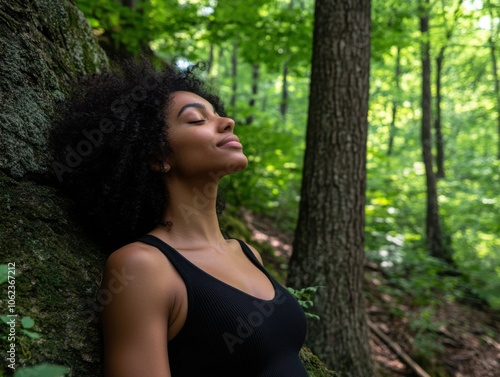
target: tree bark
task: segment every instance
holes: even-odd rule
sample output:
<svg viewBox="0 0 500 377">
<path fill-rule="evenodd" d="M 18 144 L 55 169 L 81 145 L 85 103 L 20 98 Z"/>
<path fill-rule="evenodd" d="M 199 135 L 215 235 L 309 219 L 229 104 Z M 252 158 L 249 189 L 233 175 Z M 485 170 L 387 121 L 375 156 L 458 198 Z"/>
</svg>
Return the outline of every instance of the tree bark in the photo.
<svg viewBox="0 0 500 377">
<path fill-rule="evenodd" d="M 488 41 L 490 49 L 490 53 L 492 64 L 492 71 L 494 79 L 494 87 L 496 103 L 497 121 L 497 139 L 498 137 L 497 146 L 497 159 L 500 159 L 500 80 L 498 72 L 498 67 L 496 47 L 496 40 L 498 36 L 498 30 L 500 29 L 500 25 L 497 25 L 497 29 L 495 29 L 492 22 L 492 27 L 490 35 Z M 490 18 L 491 20 L 495 20 L 491 4 L 488 0 L 488 6 Z"/>
<path fill-rule="evenodd" d="M 44 181 L 51 158 L 47 150 L 48 136 L 53 126 L 59 101 L 64 98 L 74 77 L 93 74 L 106 68 L 108 59 L 97 43 L 85 18 L 72 1 L 60 0 L 0 0 L 0 100 L 0 138 L 0 263 L 14 263 L 16 270 L 15 278 L 17 334 L 14 343 L 18 354 L 15 361 L 16 373 L 23 367 L 44 362 L 62 365 L 70 369 L 69 376 L 101 376 L 101 350 L 99 331 L 99 303 L 95 300 L 105 259 L 105 254 L 89 241 L 71 218 L 68 204 L 55 189 L 29 180 Z M 31 339 L 19 330 L 21 318 L 30 316 L 36 323 L 30 330 L 40 333 L 40 339 Z M 5 360 L 0 367 L 0 375 L 10 376 L 14 372 Z M 0 349 L 8 350 L 6 337 L 0 337 Z M 2 314 L 6 314 L 7 308 L 2 305 Z"/>
<path fill-rule="evenodd" d="M 445 153 L 442 129 L 442 75 L 445 53 L 454 31 L 456 22 L 457 22 L 459 16 L 462 3 L 462 0 L 458 0 L 454 11 L 453 18 L 451 21 L 451 25 L 448 24 L 445 14 L 446 10 L 445 1 L 442 1 L 443 22 L 445 29 L 445 41 L 443 46 L 439 50 L 438 56 L 436 58 L 436 116 L 434 124 L 434 129 L 436 137 L 436 166 L 437 164 L 436 178 L 445 178 Z"/>
<path fill-rule="evenodd" d="M 98 46 L 86 19 L 71 1 L 59 0 L 50 2 L 35 0 L 28 3 L 21 0 L 0 0 L 0 165 L 0 169 L 12 177 L 19 178 L 28 175 L 38 175 L 47 173 L 48 159 L 47 140 L 54 121 L 54 111 L 58 103 L 68 90 L 70 80 L 79 75 L 92 74 L 107 66 L 108 60 L 102 49 Z"/>
<path fill-rule="evenodd" d="M 255 108 L 255 104 L 258 93 L 259 71 L 259 64 L 252 64 L 252 77 L 251 94 L 249 102 L 249 111 L 252 113 L 247 117 L 246 122 L 246 124 L 249 125 L 253 123 L 254 116 L 253 113 Z"/>
<path fill-rule="evenodd" d="M 237 55 L 237 44 L 235 43 L 234 42 L 231 57 L 231 69 L 232 87 L 232 91 L 230 101 L 230 106 L 234 109 L 236 106 L 237 90 L 238 86 L 237 81 L 237 71 L 238 65 L 237 67 L 238 62 Z"/>
<path fill-rule="evenodd" d="M 214 44 L 212 43 L 210 43 L 209 48 L 209 50 L 207 62 L 207 74 L 210 75 L 214 62 Z"/>
<path fill-rule="evenodd" d="M 367 120 L 369 84 L 370 34 L 370 0 L 316 0 L 312 66 L 306 147 L 299 214 L 289 269 L 288 284 L 293 287 L 321 286 L 315 298 L 313 312 L 320 316 L 320 321 L 310 321 L 306 344 L 330 366 L 344 376 L 363 377 L 373 375 L 369 351 L 362 287 L 364 252 L 364 207 L 365 203 Z"/>
<path fill-rule="evenodd" d="M 281 94 L 280 113 L 284 121 L 286 120 L 286 116 L 288 108 L 288 96 L 289 98 L 288 89 L 288 71 L 289 61 L 286 61 L 283 66 L 282 89 Z"/>
<path fill-rule="evenodd" d="M 494 85 L 495 90 L 495 94 L 497 111 L 497 136 L 498 140 L 497 153 L 497 159 L 500 159 L 500 79 L 498 74 L 498 70 L 497 66 L 498 66 L 496 55 L 496 47 L 494 43 L 490 37 L 490 50 L 492 62 L 492 68 L 494 77 L 495 87 Z"/>
<path fill-rule="evenodd" d="M 420 7 L 420 30 L 422 35 L 421 48 L 422 74 L 422 93 L 421 104 L 422 108 L 421 133 L 422 153 L 426 176 L 426 241 L 428 250 L 430 255 L 450 263 L 452 260 L 444 246 L 442 236 L 438 200 L 436 177 L 433 168 L 432 139 L 431 116 L 431 104 L 432 100 L 431 91 L 431 75 L 430 52 L 429 29 L 429 0 L 421 0 Z"/>
<path fill-rule="evenodd" d="M 442 131 L 442 114 L 441 110 L 442 96 L 441 85 L 443 61 L 444 61 L 444 55 L 445 47 L 442 47 L 436 59 L 436 116 L 434 124 L 434 128 L 436 139 L 436 163 L 437 167 L 436 176 L 437 179 L 445 177 L 444 158 L 444 147 Z"/>
<path fill-rule="evenodd" d="M 400 90 L 401 68 L 401 47 L 397 46 L 396 62 L 394 78 L 395 82 L 396 90 L 396 98 L 392 102 L 392 107 L 391 122 L 389 128 L 389 138 L 387 154 L 388 156 L 392 155 L 394 146 L 394 139 L 396 131 L 396 127 L 397 111 L 399 106 L 400 98 Z"/>
</svg>

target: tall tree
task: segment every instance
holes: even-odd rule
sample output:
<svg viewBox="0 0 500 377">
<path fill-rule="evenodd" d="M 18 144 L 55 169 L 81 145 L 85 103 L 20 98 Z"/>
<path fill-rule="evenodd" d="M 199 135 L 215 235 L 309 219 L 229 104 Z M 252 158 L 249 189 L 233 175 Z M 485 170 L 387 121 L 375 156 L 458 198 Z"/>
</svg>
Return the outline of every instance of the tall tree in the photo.
<svg viewBox="0 0 500 377">
<path fill-rule="evenodd" d="M 236 102 L 238 86 L 237 79 L 238 67 L 237 44 L 238 43 L 234 42 L 231 57 L 231 66 L 232 90 L 230 102 L 230 106 L 234 109 L 236 106 Z"/>
<path fill-rule="evenodd" d="M 285 119 L 286 121 L 286 116 L 288 108 L 288 99 L 289 95 L 288 90 L 288 75 L 289 61 L 285 61 L 283 65 L 282 76 L 282 85 L 281 96 L 280 109 L 280 113 L 284 121 Z"/>
<path fill-rule="evenodd" d="M 420 0 L 420 30 L 422 35 L 421 44 L 422 84 L 421 105 L 422 109 L 421 130 L 422 155 L 425 168 L 427 197 L 426 209 L 426 239 L 428 250 L 431 255 L 444 261 L 451 262 L 451 258 L 448 254 L 443 242 L 441 228 L 441 222 L 439 212 L 436 177 L 433 167 L 432 138 L 431 115 L 431 105 L 432 101 L 431 86 L 431 70 L 430 49 L 429 26 L 429 13 L 430 7 L 429 0 Z"/>
<path fill-rule="evenodd" d="M 364 208 L 365 202 L 367 119 L 369 84 L 370 38 L 370 0 L 317 0 L 315 4 L 315 19 L 307 133 L 299 216 L 289 269 L 288 284 L 293 287 L 322 286 L 315 298 L 315 312 L 321 319 L 309 323 L 307 344 L 333 368 L 344 376 L 364 377 L 373 375 L 369 351 L 362 288 L 364 252 Z"/>
<path fill-rule="evenodd" d="M 395 59 L 394 80 L 395 85 L 396 95 L 392 102 L 391 121 L 389 127 L 389 139 L 388 146 L 387 155 L 392 155 L 393 151 L 394 144 L 394 140 L 396 129 L 397 113 L 400 101 L 401 90 L 400 86 L 401 76 L 401 46 L 398 45 Z"/>
<path fill-rule="evenodd" d="M 490 35 L 488 39 L 488 44 L 490 49 L 490 53 L 492 65 L 492 70 L 494 81 L 494 96 L 496 101 L 497 123 L 497 128 L 498 130 L 497 135 L 498 139 L 497 154 L 497 159 L 500 159 L 500 79 L 498 71 L 497 50 L 496 44 L 500 30 L 500 22 L 494 22 L 496 15 L 494 14 L 493 7 L 490 1 L 487 1 L 487 6 L 490 18 Z"/>
<path fill-rule="evenodd" d="M 252 64 L 252 70 L 251 91 L 250 98 L 248 103 L 250 114 L 246 119 L 246 124 L 249 125 L 253 123 L 254 116 L 253 114 L 255 109 L 255 105 L 258 94 L 259 72 L 259 68 L 260 68 L 259 64 Z"/>
<path fill-rule="evenodd" d="M 436 82 L 436 113 L 434 123 L 434 127 L 436 139 L 436 166 L 437 164 L 436 178 L 445 178 L 445 170 L 444 145 L 442 129 L 442 79 L 443 67 L 446 49 L 448 48 L 459 16 L 463 0 L 458 0 L 451 21 L 448 21 L 446 14 L 446 5 L 444 0 L 442 2 L 442 10 L 443 24 L 445 35 L 445 39 L 439 50 L 436 60 L 436 74 L 435 78 Z"/>
</svg>

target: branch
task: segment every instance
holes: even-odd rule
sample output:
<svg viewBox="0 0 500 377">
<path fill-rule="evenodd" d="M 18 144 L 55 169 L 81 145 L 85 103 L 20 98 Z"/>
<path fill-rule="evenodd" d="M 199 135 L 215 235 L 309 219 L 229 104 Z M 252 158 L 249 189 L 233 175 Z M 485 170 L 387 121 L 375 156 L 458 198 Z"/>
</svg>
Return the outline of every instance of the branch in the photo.
<svg viewBox="0 0 500 377">
<path fill-rule="evenodd" d="M 413 361 L 407 353 L 403 351 L 399 345 L 391 340 L 388 336 L 373 323 L 369 320 L 367 320 L 369 327 L 389 348 L 409 367 L 415 372 L 417 376 L 422 377 L 432 377 L 428 373 L 423 370 L 415 361 Z"/>
</svg>

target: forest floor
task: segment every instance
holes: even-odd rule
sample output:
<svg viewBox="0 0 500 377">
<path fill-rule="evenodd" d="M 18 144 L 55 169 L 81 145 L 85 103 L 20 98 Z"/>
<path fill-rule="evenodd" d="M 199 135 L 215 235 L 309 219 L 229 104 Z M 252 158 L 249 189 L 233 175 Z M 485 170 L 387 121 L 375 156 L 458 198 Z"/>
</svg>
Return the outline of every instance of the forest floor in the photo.
<svg viewBox="0 0 500 377">
<path fill-rule="evenodd" d="M 365 278 L 364 285 L 367 317 L 369 321 L 371 353 L 378 377 L 408 377 L 412 376 L 427 377 L 500 377 L 500 311 L 495 311 L 483 305 L 475 305 L 450 298 L 441 297 L 438 292 L 431 306 L 416 305 L 411 303 L 412 292 L 404 292 L 395 297 L 380 288 L 388 283 L 383 269 L 374 263 L 367 261 L 365 265 Z M 272 266 L 283 277 L 286 273 L 286 262 L 292 251 L 293 235 L 285 233 L 276 228 L 270 220 L 244 213 L 243 217 L 253 236 L 253 241 L 271 245 L 275 251 L 273 256 L 264 256 L 265 263 Z"/>
</svg>

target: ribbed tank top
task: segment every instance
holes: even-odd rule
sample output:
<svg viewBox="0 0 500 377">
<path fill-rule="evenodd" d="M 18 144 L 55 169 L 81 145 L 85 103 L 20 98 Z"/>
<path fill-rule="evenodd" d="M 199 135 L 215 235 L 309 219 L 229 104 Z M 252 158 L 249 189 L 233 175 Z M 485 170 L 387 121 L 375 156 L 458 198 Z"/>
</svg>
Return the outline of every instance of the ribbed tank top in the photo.
<svg viewBox="0 0 500 377">
<path fill-rule="evenodd" d="M 184 326 L 176 336 L 168 342 L 168 355 L 172 377 L 307 377 L 307 373 L 298 356 L 306 336 L 306 320 L 304 312 L 294 297 L 267 272 L 246 244 L 238 239 L 242 250 L 249 260 L 263 272 L 273 284 L 276 296 L 270 300 L 259 299 L 215 278 L 192 263 L 173 248 L 155 236 L 148 235 L 137 240 L 158 248 L 166 256 L 182 277 L 187 290 L 188 310 Z"/>
</svg>

